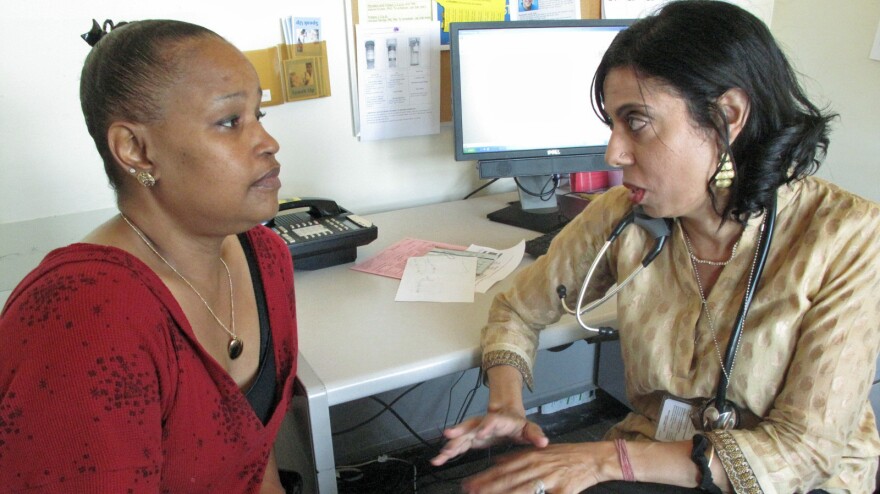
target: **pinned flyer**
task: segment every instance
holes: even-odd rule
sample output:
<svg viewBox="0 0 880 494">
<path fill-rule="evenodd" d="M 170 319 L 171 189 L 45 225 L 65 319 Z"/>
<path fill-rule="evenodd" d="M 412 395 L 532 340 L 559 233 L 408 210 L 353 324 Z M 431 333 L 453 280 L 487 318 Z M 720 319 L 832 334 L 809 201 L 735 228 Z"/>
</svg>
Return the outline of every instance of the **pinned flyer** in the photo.
<svg viewBox="0 0 880 494">
<path fill-rule="evenodd" d="M 358 103 L 360 130 L 359 137 L 363 140 L 372 140 L 421 135 L 436 134 L 440 132 L 440 68 L 439 23 L 431 21 L 410 21 L 401 23 L 382 23 L 360 24 L 356 26 L 358 87 Z"/>
</svg>

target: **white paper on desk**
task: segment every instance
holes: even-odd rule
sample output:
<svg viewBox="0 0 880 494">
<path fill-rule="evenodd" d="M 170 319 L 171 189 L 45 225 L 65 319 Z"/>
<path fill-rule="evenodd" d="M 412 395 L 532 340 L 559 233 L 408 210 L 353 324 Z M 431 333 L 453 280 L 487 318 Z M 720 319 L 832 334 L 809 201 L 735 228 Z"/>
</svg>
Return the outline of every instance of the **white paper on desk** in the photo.
<svg viewBox="0 0 880 494">
<path fill-rule="evenodd" d="M 496 252 L 482 251 L 475 251 L 452 249 L 447 249 L 435 248 L 425 255 L 455 256 L 474 257 L 477 261 L 476 273 L 478 277 L 483 274 L 485 270 L 490 268 L 498 258 L 500 254 Z"/>
<path fill-rule="evenodd" d="M 496 250 L 491 248 L 472 245 L 468 248 L 469 251 L 480 252 L 489 252 L 498 253 L 499 255 L 495 262 L 479 276 L 477 277 L 475 285 L 475 291 L 481 293 L 486 293 L 494 284 L 510 275 L 520 264 L 524 255 L 525 241 L 523 240 L 516 245 L 506 250 Z"/>
<path fill-rule="evenodd" d="M 474 285 L 476 269 L 476 259 L 471 257 L 425 256 L 423 257 L 412 257 L 408 259 L 398 290 L 395 301 L 450 302 L 474 302 Z"/>
</svg>

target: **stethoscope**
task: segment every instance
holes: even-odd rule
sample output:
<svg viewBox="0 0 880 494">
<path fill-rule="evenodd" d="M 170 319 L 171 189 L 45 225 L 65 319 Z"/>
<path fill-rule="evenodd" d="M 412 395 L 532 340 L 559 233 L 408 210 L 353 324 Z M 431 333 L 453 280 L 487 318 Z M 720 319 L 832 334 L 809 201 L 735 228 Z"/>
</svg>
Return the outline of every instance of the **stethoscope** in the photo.
<svg viewBox="0 0 880 494">
<path fill-rule="evenodd" d="M 581 327 L 602 337 L 615 337 L 619 331 L 609 327 L 592 328 L 582 318 L 583 314 L 591 311 L 615 295 L 628 284 L 659 255 L 672 231 L 673 220 L 668 218 L 652 218 L 645 213 L 640 206 L 636 206 L 616 225 L 593 261 L 582 284 L 576 307 L 571 310 L 566 301 L 567 289 L 563 284 L 556 288 L 563 308 L 566 312 L 575 316 Z M 776 198 L 774 194 L 761 227 L 760 236 L 754 266 L 726 350 L 715 398 L 707 400 L 699 410 L 695 421 L 704 431 L 715 430 L 727 430 L 736 428 L 740 422 L 740 413 L 734 403 L 726 399 L 729 384 L 728 377 L 732 373 L 742 329 L 767 258 L 775 226 L 776 206 Z M 610 246 L 628 226 L 634 223 L 642 227 L 654 240 L 654 244 L 642 260 L 640 266 L 622 282 L 618 284 L 603 297 L 585 306 L 584 300 L 590 280 L 597 266 Z"/>
</svg>

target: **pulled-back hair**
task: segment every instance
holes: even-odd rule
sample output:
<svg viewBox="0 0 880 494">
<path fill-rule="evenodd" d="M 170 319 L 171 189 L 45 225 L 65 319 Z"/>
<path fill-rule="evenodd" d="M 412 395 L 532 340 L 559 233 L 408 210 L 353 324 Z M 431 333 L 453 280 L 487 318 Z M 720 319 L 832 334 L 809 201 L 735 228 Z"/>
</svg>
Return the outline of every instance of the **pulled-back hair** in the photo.
<svg viewBox="0 0 880 494">
<path fill-rule="evenodd" d="M 112 187 L 117 190 L 121 182 L 120 174 L 108 145 L 107 134 L 111 123 L 118 120 L 146 123 L 163 118 L 158 96 L 177 80 L 179 68 L 172 48 L 182 41 L 193 38 L 214 36 L 220 38 L 216 33 L 200 26 L 180 21 L 168 20 L 146 20 L 122 24 L 101 38 L 94 46 L 85 61 L 80 80 L 80 100 L 87 127 L 102 158 L 107 175 Z"/>
<path fill-rule="evenodd" d="M 616 37 L 602 59 L 593 82 L 594 106 L 601 119 L 610 124 L 610 119 L 605 110 L 605 80 L 612 68 L 631 67 L 640 79 L 655 79 L 685 100 L 690 116 L 699 127 L 716 132 L 723 151 L 729 152 L 736 171 L 729 200 L 720 216 L 743 222 L 768 206 L 778 187 L 816 172 L 827 150 L 829 123 L 837 115 L 821 111 L 809 101 L 799 84 L 794 71 L 766 26 L 755 16 L 738 7 L 722 1 L 706 0 L 681 0 L 668 3 L 655 15 L 639 20 Z M 718 98 L 731 88 L 740 88 L 749 96 L 750 108 L 745 126 L 732 145 L 727 132 L 727 119 L 716 103 Z"/>
</svg>

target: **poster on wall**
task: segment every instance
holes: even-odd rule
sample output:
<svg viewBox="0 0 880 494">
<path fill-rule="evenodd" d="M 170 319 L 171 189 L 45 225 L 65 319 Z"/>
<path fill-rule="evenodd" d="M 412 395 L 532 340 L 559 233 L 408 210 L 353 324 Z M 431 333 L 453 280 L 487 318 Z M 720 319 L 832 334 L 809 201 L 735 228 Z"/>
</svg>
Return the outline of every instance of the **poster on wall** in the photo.
<svg viewBox="0 0 880 494">
<path fill-rule="evenodd" d="M 410 21 L 398 23 L 381 23 L 359 24 L 356 28 L 357 57 L 358 101 L 360 130 L 359 137 L 363 140 L 372 140 L 439 133 L 440 122 L 439 55 L 439 23 L 432 21 Z"/>
<path fill-rule="evenodd" d="M 434 20 L 432 16 L 432 10 L 433 0 L 357 0 L 358 10 L 358 16 L 357 23 L 360 24 L 380 22 L 396 22 L 430 20 Z"/>
<path fill-rule="evenodd" d="M 603 18 L 616 19 L 632 19 L 644 17 L 654 12 L 670 0 L 602 0 L 601 10 Z M 770 26 L 773 10 L 773 4 L 774 0 L 724 0 L 730 3 L 736 5 L 750 12 L 762 20 L 766 25 Z"/>
<path fill-rule="evenodd" d="M 580 0 L 510 0 L 510 20 L 514 21 L 523 20 L 568 19 L 577 19 L 581 18 L 581 5 Z"/>
</svg>

